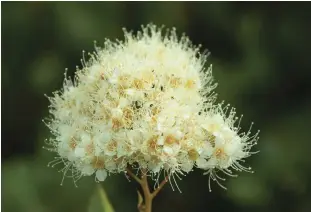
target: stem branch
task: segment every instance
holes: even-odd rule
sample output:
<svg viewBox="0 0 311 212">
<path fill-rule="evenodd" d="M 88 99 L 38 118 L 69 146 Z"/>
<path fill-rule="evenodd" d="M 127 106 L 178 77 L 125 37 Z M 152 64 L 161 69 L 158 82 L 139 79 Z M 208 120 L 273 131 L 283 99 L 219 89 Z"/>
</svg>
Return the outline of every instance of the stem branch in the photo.
<svg viewBox="0 0 311 212">
<path fill-rule="evenodd" d="M 146 170 L 142 170 L 141 177 L 142 182 L 141 185 L 144 195 L 144 212 L 151 212 L 152 210 L 152 203 L 153 197 L 150 192 L 149 185 L 148 186 L 147 172 Z"/>
<path fill-rule="evenodd" d="M 168 181 L 168 177 L 164 177 L 166 178 L 160 183 L 159 187 L 154 190 L 151 195 L 152 195 L 152 198 L 154 198 L 164 186 Z"/>
<path fill-rule="evenodd" d="M 130 168 L 127 168 L 127 174 L 139 183 L 142 189 L 144 198 L 144 203 L 142 203 L 140 192 L 138 192 L 139 197 L 138 208 L 139 212 L 152 212 L 152 203 L 153 199 L 159 192 L 168 181 L 168 177 L 165 177 L 165 178 L 160 184 L 158 188 L 157 188 L 152 192 L 150 192 L 150 187 L 149 189 L 148 181 L 147 170 L 143 169 L 141 171 L 141 178 L 137 177 L 131 170 Z"/>
<path fill-rule="evenodd" d="M 127 174 L 135 180 L 140 184 L 142 184 L 142 181 L 132 172 L 130 168 L 127 168 Z"/>
</svg>

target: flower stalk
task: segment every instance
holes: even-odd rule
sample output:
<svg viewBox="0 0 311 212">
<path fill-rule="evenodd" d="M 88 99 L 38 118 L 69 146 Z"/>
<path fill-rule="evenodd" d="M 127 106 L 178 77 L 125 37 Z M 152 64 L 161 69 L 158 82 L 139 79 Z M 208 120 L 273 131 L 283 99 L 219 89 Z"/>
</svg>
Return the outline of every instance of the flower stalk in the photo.
<svg viewBox="0 0 311 212">
<path fill-rule="evenodd" d="M 216 102 L 215 84 L 212 75 L 212 64 L 207 69 L 206 65 L 207 53 L 200 53 L 200 46 L 194 46 L 187 36 L 178 37 L 175 27 L 163 34 L 163 29 L 150 23 L 135 34 L 124 30 L 124 41 L 111 41 L 107 39 L 102 49 L 95 45 L 96 51 L 89 54 L 88 61 L 83 50 L 82 67 L 78 67 L 73 79 L 65 75 L 63 89 L 54 92 L 52 97 L 48 97 L 51 103 L 49 107 L 51 116 L 44 121 L 53 135 L 50 139 L 46 139 L 47 149 L 57 153 L 55 159 L 48 164 L 53 167 L 58 164 L 65 164 L 62 169 L 63 177 L 71 177 L 75 183 L 84 176 L 95 176 L 95 181 L 104 181 L 112 173 L 126 173 L 140 184 L 144 198 L 143 202 L 140 193 L 138 208 L 140 212 L 151 212 L 153 199 L 163 187 L 167 181 L 185 176 L 195 169 L 201 169 L 204 175 L 208 175 L 208 185 L 211 192 L 211 181 L 218 183 L 221 187 L 225 188 L 222 183 L 225 179 L 217 175 L 218 171 L 229 176 L 236 176 L 234 171 L 243 171 L 252 172 L 250 167 L 243 166 L 244 160 L 257 152 L 252 151 L 252 147 L 257 144 L 258 132 L 252 135 L 251 131 L 252 125 L 247 132 L 242 132 L 240 125 L 241 118 L 237 118 L 235 109 Z M 163 172 L 167 174 L 165 178 L 155 190 L 151 192 L 148 183 L 148 176 L 158 176 Z M 140 172 L 137 177 L 129 168 L 132 164 L 136 164 Z"/>
<path fill-rule="evenodd" d="M 139 183 L 142 189 L 143 193 L 144 201 L 139 200 L 138 205 L 138 211 L 141 212 L 152 212 L 152 204 L 153 200 L 159 192 L 164 186 L 167 182 L 168 181 L 168 177 L 165 177 L 165 178 L 153 192 L 150 191 L 148 180 L 147 170 L 143 169 L 142 171 L 141 169 L 141 178 L 137 177 L 131 170 L 130 168 L 127 168 L 127 174 L 131 177 L 137 182 Z M 141 195 L 138 191 L 139 196 Z"/>
</svg>

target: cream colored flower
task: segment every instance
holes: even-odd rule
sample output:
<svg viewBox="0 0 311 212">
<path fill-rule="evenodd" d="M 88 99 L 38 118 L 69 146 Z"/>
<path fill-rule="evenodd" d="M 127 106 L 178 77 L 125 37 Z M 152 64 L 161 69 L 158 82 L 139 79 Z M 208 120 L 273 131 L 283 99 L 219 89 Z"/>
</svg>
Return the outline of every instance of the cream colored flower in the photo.
<svg viewBox="0 0 311 212">
<path fill-rule="evenodd" d="M 212 83 L 211 67 L 204 69 L 206 56 L 199 53 L 199 49 L 192 45 L 187 37 L 178 38 L 174 29 L 169 33 L 163 36 L 161 30 L 154 25 L 148 25 L 135 35 L 125 31 L 125 41 L 117 43 L 107 40 L 103 48 L 96 47 L 96 53 L 92 54 L 89 61 L 83 63 L 83 68 L 77 71 L 74 80 L 65 79 L 63 91 L 56 92 L 50 98 L 51 106 L 50 112 L 52 116 L 47 124 L 54 136 L 50 141 L 52 148 L 59 156 L 55 163 L 65 163 L 64 176 L 71 170 L 75 181 L 84 176 L 95 174 L 97 181 L 104 181 L 109 173 L 116 173 L 125 172 L 128 165 L 138 164 L 138 168 L 146 168 L 152 174 L 159 174 L 163 171 L 170 176 L 179 173 L 188 173 L 195 167 L 200 168 L 211 174 L 210 178 L 214 178 L 214 170 L 222 170 L 231 175 L 230 167 L 237 170 L 243 170 L 240 161 L 251 154 L 250 149 L 255 142 L 257 135 L 249 139 L 249 134 L 238 133 L 239 129 L 234 127 L 234 110 L 227 117 L 221 106 L 214 105 L 215 96 L 212 92 L 216 85 Z"/>
</svg>

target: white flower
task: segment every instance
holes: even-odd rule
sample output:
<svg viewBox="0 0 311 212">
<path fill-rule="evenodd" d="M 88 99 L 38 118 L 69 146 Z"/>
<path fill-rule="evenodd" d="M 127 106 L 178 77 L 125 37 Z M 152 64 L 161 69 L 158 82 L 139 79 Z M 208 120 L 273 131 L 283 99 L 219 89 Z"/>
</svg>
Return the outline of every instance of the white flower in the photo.
<svg viewBox="0 0 311 212">
<path fill-rule="evenodd" d="M 54 97 L 48 97 L 51 103 L 50 112 L 52 116 L 47 124 L 54 136 L 51 140 L 52 149 L 58 153 L 61 162 L 65 163 L 64 176 L 70 166 L 75 180 L 81 176 L 88 176 L 95 173 L 96 180 L 104 181 L 109 173 L 116 173 L 125 172 L 127 167 L 133 164 L 138 164 L 140 168 L 144 168 L 153 174 L 160 174 L 163 170 L 170 176 L 177 173 L 187 173 L 195 167 L 205 170 L 213 175 L 213 170 L 219 169 L 229 173 L 228 168 L 244 170 L 239 162 L 251 154 L 250 149 L 255 143 L 257 134 L 251 138 L 249 133 L 243 134 L 239 133 L 239 127 L 234 127 L 235 119 L 233 110 L 226 116 L 226 108 L 214 104 L 216 96 L 211 92 L 216 86 L 212 83 L 211 66 L 206 71 L 204 67 L 206 56 L 199 53 L 199 48 L 193 46 L 187 37 L 178 38 L 174 29 L 170 33 L 163 35 L 160 29 L 153 25 L 148 25 L 136 36 L 125 31 L 125 41 L 117 43 L 107 40 L 103 49 L 97 48 L 97 52 L 93 54 L 88 62 L 83 63 L 83 68 L 76 73 L 75 80 L 65 79 L 63 91 L 54 93 Z"/>
</svg>

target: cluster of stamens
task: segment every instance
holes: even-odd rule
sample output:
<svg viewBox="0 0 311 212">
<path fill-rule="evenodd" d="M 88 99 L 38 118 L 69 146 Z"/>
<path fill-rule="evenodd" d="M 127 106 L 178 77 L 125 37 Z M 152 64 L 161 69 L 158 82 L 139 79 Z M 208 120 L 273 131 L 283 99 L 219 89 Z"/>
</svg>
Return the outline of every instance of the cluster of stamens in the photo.
<svg viewBox="0 0 311 212">
<path fill-rule="evenodd" d="M 251 147 L 257 143 L 257 134 L 252 136 L 248 133 L 240 133 L 240 126 L 234 126 L 236 121 L 234 109 L 215 103 L 215 96 L 212 91 L 216 85 L 212 83 L 211 67 L 204 69 L 206 55 L 199 54 L 199 48 L 193 47 L 186 36 L 178 39 L 174 29 L 163 36 L 160 30 L 153 25 L 149 25 L 135 36 L 125 31 L 125 42 L 112 42 L 107 40 L 103 49 L 97 48 L 95 53 L 91 54 L 88 63 L 83 59 L 83 68 L 77 70 L 74 80 L 65 77 L 64 89 L 59 92 L 55 92 L 53 97 L 49 97 L 51 104 L 50 111 L 52 118 L 45 122 L 55 136 L 47 141 L 53 147 L 49 148 L 60 155 L 51 164 L 64 163 L 66 167 L 62 170 L 67 177 L 69 169 L 76 182 L 80 177 L 95 174 L 96 180 L 103 181 L 109 173 L 125 173 L 128 167 L 147 170 L 150 175 L 158 177 L 162 172 L 169 177 L 184 175 L 196 167 L 202 169 L 214 180 L 223 179 L 216 176 L 216 171 L 220 170 L 233 177 L 232 170 L 250 170 L 239 163 L 252 154 Z"/>
</svg>

